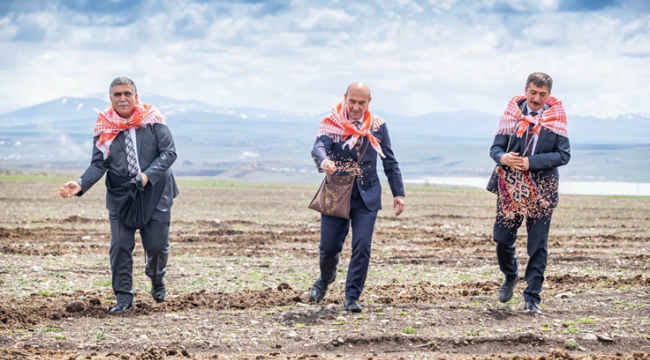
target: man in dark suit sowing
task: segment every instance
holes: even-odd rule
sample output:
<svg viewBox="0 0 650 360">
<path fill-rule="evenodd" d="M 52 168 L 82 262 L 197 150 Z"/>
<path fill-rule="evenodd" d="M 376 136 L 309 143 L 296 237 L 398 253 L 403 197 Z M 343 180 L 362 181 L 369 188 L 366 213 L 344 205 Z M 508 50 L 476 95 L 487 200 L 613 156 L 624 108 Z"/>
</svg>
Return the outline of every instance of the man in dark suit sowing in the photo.
<svg viewBox="0 0 650 360">
<path fill-rule="evenodd" d="M 498 165 L 488 185 L 488 190 L 500 194 L 497 203 L 497 213 L 493 234 L 499 266 L 504 275 L 504 280 L 499 291 L 499 300 L 504 303 L 512 299 L 519 276 L 517 260 L 515 256 L 515 242 L 517 238 L 517 231 L 525 217 L 528 236 L 527 247 L 529 258 L 525 274 L 525 279 L 528 285 L 524 292 L 525 309 L 540 314 L 539 304 L 548 254 L 548 238 L 552 213 L 558 202 L 559 167 L 567 164 L 570 159 L 570 145 L 568 137 L 568 121 L 561 101 L 550 96 L 553 83 L 551 77 L 543 73 L 533 73 L 528 77 L 525 88 L 525 95 L 513 97 L 502 117 L 489 154 Z"/>
<path fill-rule="evenodd" d="M 92 163 L 79 179 L 67 183 L 60 192 L 63 197 L 81 196 L 106 174 L 107 199 L 106 204 L 109 214 L 111 233 L 110 260 L 112 273 L 112 286 L 118 302 L 111 312 L 122 312 L 132 307 L 134 294 L 132 282 L 132 254 L 135 244 L 135 230 L 139 229 L 147 259 L 145 272 L 152 282 L 151 295 L 156 302 L 164 301 L 166 287 L 163 278 L 165 273 L 169 250 L 168 238 L 173 200 L 179 194 L 171 168 L 177 156 L 173 138 L 164 116 L 153 105 L 141 104 L 134 81 L 120 76 L 112 82 L 109 89 L 111 104 L 99 114 L 94 131 Z M 143 200 L 140 208 L 130 201 L 129 188 L 133 191 L 139 191 Z M 136 216 L 132 216 L 134 208 L 139 208 Z"/>
<path fill-rule="evenodd" d="M 370 113 L 368 106 L 371 100 L 370 90 L 364 83 L 354 83 L 348 87 L 343 102 L 337 104 L 330 115 L 322 121 L 313 148 L 312 155 L 318 167 L 328 174 L 346 175 L 350 174 L 350 164 L 355 165 L 365 147 L 366 151 L 360 162 L 351 196 L 350 220 L 321 214 L 320 265 L 320 275 L 310 290 L 310 301 L 318 302 L 324 298 L 328 287 L 336 278 L 336 272 L 340 253 L 351 225 L 352 229 L 352 253 L 348 270 L 345 291 L 345 307 L 347 311 L 356 312 L 363 311 L 358 301 L 364 286 L 368 269 L 371 250 L 371 242 L 377 214 L 381 207 L 381 186 L 377 171 L 377 155 L 381 156 L 384 170 L 394 197 L 394 208 L 396 215 L 400 215 L 404 208 L 404 189 L 400 170 L 392 149 L 386 124 L 382 119 Z"/>
</svg>

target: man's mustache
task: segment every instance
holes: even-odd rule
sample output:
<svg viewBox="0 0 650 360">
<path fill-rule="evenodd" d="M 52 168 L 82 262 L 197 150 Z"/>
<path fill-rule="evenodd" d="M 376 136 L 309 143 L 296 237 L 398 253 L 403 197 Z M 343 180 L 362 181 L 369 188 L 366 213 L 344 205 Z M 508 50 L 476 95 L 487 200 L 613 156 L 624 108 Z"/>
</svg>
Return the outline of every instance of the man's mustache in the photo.
<svg viewBox="0 0 650 360">
<path fill-rule="evenodd" d="M 119 103 L 118 101 L 118 106 L 127 106 L 129 105 L 128 101 L 120 101 Z"/>
</svg>

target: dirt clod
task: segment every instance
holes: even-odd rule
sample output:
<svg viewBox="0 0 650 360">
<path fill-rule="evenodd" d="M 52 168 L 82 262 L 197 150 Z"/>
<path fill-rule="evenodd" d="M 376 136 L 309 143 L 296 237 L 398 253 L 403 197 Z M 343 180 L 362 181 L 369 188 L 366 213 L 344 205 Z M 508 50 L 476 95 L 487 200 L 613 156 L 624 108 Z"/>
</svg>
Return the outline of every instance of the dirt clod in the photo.
<svg viewBox="0 0 650 360">
<path fill-rule="evenodd" d="M 90 298 L 89 300 L 89 304 L 95 306 L 99 306 L 101 305 L 101 301 L 100 299 L 95 297 L 96 298 Z"/>
<path fill-rule="evenodd" d="M 281 283 L 277 286 L 277 290 L 281 291 L 288 290 L 292 290 L 292 288 L 289 284 L 285 283 Z"/>
<path fill-rule="evenodd" d="M 69 302 L 66 306 L 66 311 L 70 313 L 75 313 L 84 311 L 85 307 L 84 303 L 80 301 L 71 301 L 73 302 Z"/>
</svg>

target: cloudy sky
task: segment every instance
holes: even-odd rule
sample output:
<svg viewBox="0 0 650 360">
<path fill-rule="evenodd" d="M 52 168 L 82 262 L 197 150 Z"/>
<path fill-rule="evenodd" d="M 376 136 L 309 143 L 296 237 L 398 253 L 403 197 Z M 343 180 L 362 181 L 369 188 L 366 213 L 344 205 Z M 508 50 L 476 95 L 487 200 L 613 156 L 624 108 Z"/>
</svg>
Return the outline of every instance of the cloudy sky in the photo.
<svg viewBox="0 0 650 360">
<path fill-rule="evenodd" d="M 563 100 L 569 113 L 610 117 L 626 113 L 650 113 L 646 105 L 650 96 L 650 1 L 644 0 L 331 0 L 210 1 L 188 0 L 14 0 L 1 0 L 0 5 L 0 75 L 3 80 L 0 113 L 66 96 L 79 96 L 104 91 L 115 76 L 127 76 L 135 80 L 139 90 L 182 99 L 194 99 L 225 106 L 243 106 L 311 113 L 325 112 L 340 99 L 350 81 L 365 81 L 373 88 L 373 108 L 406 115 L 417 115 L 431 112 L 470 109 L 499 114 L 511 96 L 522 92 L 527 75 L 534 71 L 548 72 L 554 79 L 553 95 Z"/>
</svg>

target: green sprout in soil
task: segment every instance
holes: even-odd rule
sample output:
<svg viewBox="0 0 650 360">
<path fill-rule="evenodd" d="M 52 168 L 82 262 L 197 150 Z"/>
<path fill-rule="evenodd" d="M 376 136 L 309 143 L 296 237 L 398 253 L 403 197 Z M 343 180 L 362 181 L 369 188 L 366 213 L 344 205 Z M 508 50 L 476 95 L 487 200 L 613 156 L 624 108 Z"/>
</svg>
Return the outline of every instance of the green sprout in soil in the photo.
<svg viewBox="0 0 650 360">
<path fill-rule="evenodd" d="M 582 331 L 578 328 L 576 328 L 571 326 L 564 330 L 565 335 L 566 334 L 575 334 L 582 333 Z"/>
<path fill-rule="evenodd" d="M 62 331 L 61 329 L 57 328 L 55 328 L 47 327 L 43 329 L 42 332 L 57 332 L 57 333 Z"/>
<path fill-rule="evenodd" d="M 49 297 L 55 297 L 57 294 L 46 289 L 42 290 L 40 290 L 39 293 L 44 296 Z"/>
<path fill-rule="evenodd" d="M 90 336 L 90 340 L 98 340 L 96 341 L 104 340 L 106 339 L 106 335 L 101 331 L 98 330 Z"/>
<path fill-rule="evenodd" d="M 478 336 L 483 330 L 482 326 L 477 328 L 473 328 L 467 331 L 466 334 L 468 336 Z"/>
<path fill-rule="evenodd" d="M 400 331 L 402 333 L 412 335 L 417 333 L 417 330 L 414 328 L 410 326 Z"/>
<path fill-rule="evenodd" d="M 577 344 L 575 340 L 571 339 L 566 339 L 564 343 L 565 348 L 570 349 L 568 350 L 573 350 L 576 348 Z"/>
</svg>

